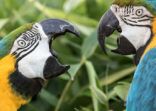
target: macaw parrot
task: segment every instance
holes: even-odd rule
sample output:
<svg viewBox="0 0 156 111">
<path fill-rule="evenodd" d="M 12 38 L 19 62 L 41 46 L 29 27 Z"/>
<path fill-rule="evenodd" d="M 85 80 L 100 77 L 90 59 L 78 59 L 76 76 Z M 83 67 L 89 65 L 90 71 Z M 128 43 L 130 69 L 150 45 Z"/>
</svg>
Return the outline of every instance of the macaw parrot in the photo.
<svg viewBox="0 0 156 111">
<path fill-rule="evenodd" d="M 79 33 L 75 27 L 71 24 L 66 21 L 58 19 L 48 19 L 37 23 L 27 24 L 16 29 L 12 32 L 2 39 L 0 41 L 0 99 L 0 111 L 16 111 L 23 105 L 27 103 L 31 100 L 31 98 L 37 95 L 46 81 L 52 78 L 60 75 L 67 71 L 70 67 L 69 65 L 62 65 L 57 59 L 57 57 L 52 48 L 51 50 L 52 41 L 60 35 L 64 35 L 67 31 L 79 37 Z"/>
<path fill-rule="evenodd" d="M 98 40 L 101 48 L 106 52 L 105 41 L 106 37 L 110 36 L 114 31 L 118 31 L 120 34 L 118 38 L 117 39 L 117 48 L 111 51 L 122 55 L 134 55 L 134 60 L 137 67 L 129 90 L 127 99 L 126 104 L 126 111 L 156 111 L 156 65 L 156 15 L 156 0 L 114 0 L 110 8 L 103 16 L 100 21 L 98 29 Z"/>
</svg>

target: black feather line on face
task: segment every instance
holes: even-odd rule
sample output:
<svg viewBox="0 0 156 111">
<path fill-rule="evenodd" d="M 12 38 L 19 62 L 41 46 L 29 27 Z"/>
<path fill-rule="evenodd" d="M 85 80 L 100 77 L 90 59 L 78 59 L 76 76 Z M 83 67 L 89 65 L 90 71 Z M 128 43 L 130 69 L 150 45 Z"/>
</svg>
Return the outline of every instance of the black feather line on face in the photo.
<svg viewBox="0 0 156 111">
<path fill-rule="evenodd" d="M 37 43 L 32 50 L 31 50 L 25 54 L 18 58 L 17 57 L 17 62 L 18 62 L 23 58 L 29 54 L 34 51 L 39 44 L 40 43 Z M 26 51 L 26 50 L 25 49 L 25 51 Z"/>
<path fill-rule="evenodd" d="M 17 57 L 17 62 L 21 60 L 23 58 L 29 54 L 33 51 L 35 50 L 35 49 L 39 44 L 41 40 L 42 40 L 41 35 L 38 29 L 36 28 L 39 28 L 35 25 L 36 26 L 32 27 L 33 28 L 21 34 L 20 38 L 16 41 L 15 41 L 17 45 L 18 46 L 14 46 L 12 47 L 17 47 L 17 49 L 11 54 L 15 55 L 16 59 Z M 19 44 L 22 42 L 24 44 Z M 23 54 L 24 53 L 26 54 Z"/>
<path fill-rule="evenodd" d="M 123 17 L 120 17 L 125 24 L 132 26 L 144 27 L 151 28 L 151 25 L 141 25 L 133 24 L 129 23 L 122 18 Z"/>
<path fill-rule="evenodd" d="M 21 74 L 17 69 L 13 74 L 10 75 L 9 80 L 10 84 L 15 92 L 17 92 L 17 94 L 20 94 L 24 99 L 28 99 L 33 97 L 37 95 L 41 89 L 44 83 L 44 80 L 43 80 L 39 78 L 35 78 L 33 79 L 27 78 Z"/>
</svg>

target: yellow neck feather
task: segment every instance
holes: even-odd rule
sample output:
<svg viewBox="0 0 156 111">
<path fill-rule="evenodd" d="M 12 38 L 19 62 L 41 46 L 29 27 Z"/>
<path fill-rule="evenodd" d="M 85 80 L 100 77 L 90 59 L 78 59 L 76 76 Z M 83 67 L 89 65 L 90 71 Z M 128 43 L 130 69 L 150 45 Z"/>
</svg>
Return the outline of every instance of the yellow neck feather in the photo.
<svg viewBox="0 0 156 111">
<path fill-rule="evenodd" d="M 17 111 L 20 107 L 22 105 L 27 103 L 28 101 L 23 99 L 23 98 L 14 91 L 9 82 L 9 75 L 13 73 L 15 70 L 15 61 L 16 61 L 14 57 L 12 55 L 8 55 L 6 56 L 0 60 L 0 111 Z"/>
<path fill-rule="evenodd" d="M 156 17 L 155 17 L 152 24 L 152 31 L 154 36 L 153 37 L 151 41 L 144 52 L 144 54 L 143 55 L 147 53 L 150 49 L 156 47 Z"/>
</svg>

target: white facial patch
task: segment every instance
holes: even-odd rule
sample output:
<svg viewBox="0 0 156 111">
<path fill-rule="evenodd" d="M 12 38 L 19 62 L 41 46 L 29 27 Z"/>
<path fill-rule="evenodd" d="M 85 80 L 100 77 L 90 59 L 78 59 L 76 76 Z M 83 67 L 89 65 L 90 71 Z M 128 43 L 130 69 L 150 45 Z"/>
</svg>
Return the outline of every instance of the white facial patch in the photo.
<svg viewBox="0 0 156 111">
<path fill-rule="evenodd" d="M 119 22 L 120 28 L 121 26 L 122 31 L 121 35 L 122 35 L 128 39 L 133 45 L 136 49 L 137 50 L 141 47 L 145 45 L 150 38 L 151 34 L 151 21 L 153 17 L 153 16 L 145 7 L 141 6 L 129 6 L 121 7 L 117 5 L 112 5 L 111 8 L 112 12 L 114 13 L 117 18 Z"/>
<path fill-rule="evenodd" d="M 33 25 L 32 29 L 26 32 L 24 32 L 19 38 L 15 40 L 14 44 L 10 53 L 14 53 L 12 54 L 16 55 L 18 63 L 18 68 L 19 72 L 20 72 L 26 77 L 31 78 L 35 78 L 40 77 L 38 78 L 43 78 L 43 74 L 44 66 L 46 62 L 46 61 L 52 54 L 50 53 L 49 44 L 49 39 L 45 33 L 44 32 L 40 24 L 37 23 Z"/>
</svg>

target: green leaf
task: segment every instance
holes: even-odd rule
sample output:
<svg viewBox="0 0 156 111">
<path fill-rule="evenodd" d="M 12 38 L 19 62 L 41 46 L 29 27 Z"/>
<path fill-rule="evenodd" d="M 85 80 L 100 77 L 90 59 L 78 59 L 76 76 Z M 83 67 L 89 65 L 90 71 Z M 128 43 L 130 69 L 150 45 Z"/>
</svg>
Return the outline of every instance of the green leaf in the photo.
<svg viewBox="0 0 156 111">
<path fill-rule="evenodd" d="M 101 79 L 100 82 L 101 85 L 104 86 L 111 84 L 129 75 L 133 72 L 135 72 L 133 71 L 137 68 L 134 66 L 132 66 L 125 69 L 122 69 L 119 71 L 112 74 L 106 78 Z"/>
<path fill-rule="evenodd" d="M 126 101 L 127 95 L 129 90 L 130 84 L 125 82 L 120 82 L 114 89 L 114 90 L 117 95 L 118 96 L 124 101 Z"/>
<path fill-rule="evenodd" d="M 86 35 L 87 37 L 91 35 L 94 31 L 95 30 L 97 30 L 95 28 L 83 25 L 77 24 L 76 23 L 74 24 L 78 27 L 79 31 Z"/>
<path fill-rule="evenodd" d="M 97 39 L 97 34 L 98 33 L 94 32 L 88 37 L 84 39 L 86 40 L 84 40 L 81 50 L 82 48 L 81 54 L 82 52 L 83 57 L 87 59 L 88 58 L 92 56 L 93 55 L 98 44 Z"/>
<path fill-rule="evenodd" d="M 6 18 L 2 19 L 0 19 L 0 31 L 2 29 L 4 25 L 8 22 L 8 19 Z"/>
<path fill-rule="evenodd" d="M 58 101 L 58 100 L 55 96 L 51 94 L 47 91 L 44 89 L 43 89 L 39 95 L 39 96 L 50 104 L 54 106 L 56 106 L 56 105 Z"/>
<path fill-rule="evenodd" d="M 93 93 L 97 99 L 100 103 L 106 105 L 107 107 L 108 103 L 108 99 L 106 95 L 103 91 L 96 87 L 91 87 L 91 89 Z"/>
<path fill-rule="evenodd" d="M 66 0 L 65 4 L 64 2 L 64 7 L 63 8 L 65 12 L 69 12 L 76 8 L 77 6 L 83 2 L 85 1 L 83 0 Z M 71 6 L 71 4 L 72 4 L 72 5 Z"/>
<path fill-rule="evenodd" d="M 85 65 L 86 65 L 87 70 L 90 84 L 90 86 L 96 87 L 96 81 L 97 75 L 96 77 L 96 72 L 93 65 L 90 61 L 86 61 Z"/>
<path fill-rule="evenodd" d="M 91 110 L 90 109 L 85 107 L 81 107 L 81 110 L 79 111 L 93 111 Z"/>
<path fill-rule="evenodd" d="M 52 8 L 50 8 L 46 7 L 39 2 L 35 0 L 28 0 L 33 3 L 36 8 L 42 12 L 42 13 L 51 18 L 57 18 L 66 19 L 70 21 L 85 25 L 90 26 L 91 26 L 95 27 L 98 23 L 96 20 L 89 18 L 85 16 L 80 16 L 75 14 L 71 14 L 63 12 L 63 11 Z"/>
<path fill-rule="evenodd" d="M 89 83 L 91 87 L 97 87 L 96 84 L 96 73 L 94 67 L 90 61 L 86 61 L 85 65 L 86 65 L 87 70 L 89 79 Z M 92 99 L 94 110 L 95 111 L 99 111 L 98 102 L 98 101 L 95 95 L 94 96 L 94 92 L 91 88 L 92 98 Z"/>
<path fill-rule="evenodd" d="M 69 73 L 72 80 L 74 80 L 74 78 L 77 73 L 81 67 L 81 64 L 72 64 L 74 65 L 70 65 L 70 69 L 68 70 L 68 74 Z"/>
</svg>

